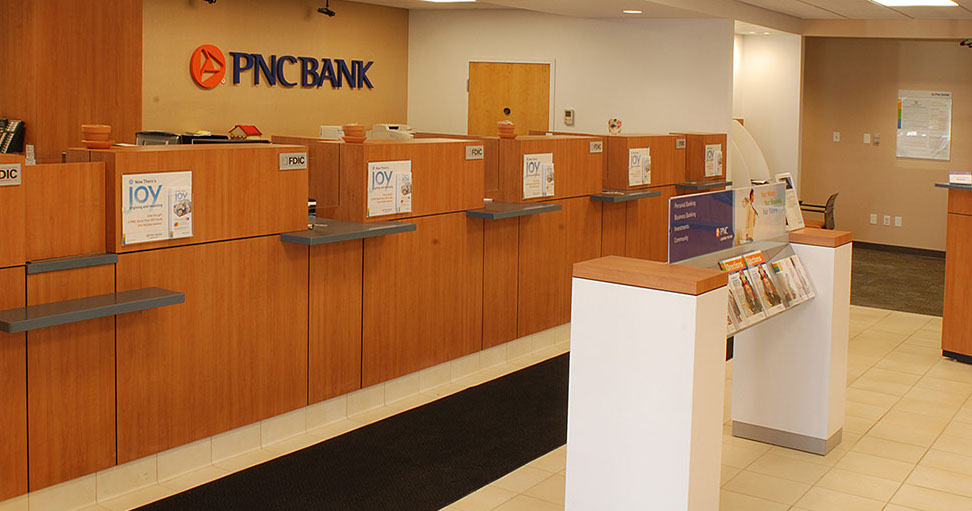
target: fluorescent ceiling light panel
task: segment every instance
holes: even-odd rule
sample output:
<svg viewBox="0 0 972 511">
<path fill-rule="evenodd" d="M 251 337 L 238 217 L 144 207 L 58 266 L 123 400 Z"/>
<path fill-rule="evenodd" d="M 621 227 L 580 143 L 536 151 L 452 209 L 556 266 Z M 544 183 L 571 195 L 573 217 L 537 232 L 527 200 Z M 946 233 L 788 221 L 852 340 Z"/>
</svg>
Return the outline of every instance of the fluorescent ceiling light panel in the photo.
<svg viewBox="0 0 972 511">
<path fill-rule="evenodd" d="M 640 10 L 623 10 L 622 12 L 625 14 L 641 14 L 644 12 Z"/>
<path fill-rule="evenodd" d="M 875 2 L 882 5 L 890 7 L 914 7 L 937 6 L 948 6 L 957 7 L 958 5 L 952 0 L 872 0 Z"/>
</svg>

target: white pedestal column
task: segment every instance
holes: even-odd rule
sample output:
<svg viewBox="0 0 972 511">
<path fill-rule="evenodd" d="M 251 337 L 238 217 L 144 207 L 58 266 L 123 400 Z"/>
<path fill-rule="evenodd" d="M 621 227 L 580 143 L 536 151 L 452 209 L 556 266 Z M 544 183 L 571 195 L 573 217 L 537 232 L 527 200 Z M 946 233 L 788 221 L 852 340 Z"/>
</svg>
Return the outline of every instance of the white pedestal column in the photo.
<svg viewBox="0 0 972 511">
<path fill-rule="evenodd" d="M 735 336 L 734 347 L 732 392 L 733 435 L 823 455 L 841 442 L 845 402 L 852 244 L 847 243 L 835 248 L 792 242 L 792 247 L 805 266 L 816 290 L 815 298 Z"/>
<path fill-rule="evenodd" d="M 647 509 L 712 511 L 718 509 L 723 415 L 727 292 L 724 285 L 696 295 L 574 277 L 573 283 L 567 453 L 566 511 L 587 511 L 600 509 L 637 510 Z M 639 261 L 651 265 L 669 266 Z"/>
</svg>

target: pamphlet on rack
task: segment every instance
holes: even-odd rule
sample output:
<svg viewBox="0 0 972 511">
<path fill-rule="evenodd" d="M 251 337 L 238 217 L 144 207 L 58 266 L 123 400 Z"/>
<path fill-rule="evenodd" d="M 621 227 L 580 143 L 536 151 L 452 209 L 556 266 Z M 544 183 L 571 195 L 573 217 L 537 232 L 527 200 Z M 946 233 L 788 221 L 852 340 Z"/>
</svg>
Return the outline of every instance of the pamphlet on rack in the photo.
<svg viewBox="0 0 972 511">
<path fill-rule="evenodd" d="M 554 182 L 553 153 L 542 153 L 540 154 L 525 154 L 523 157 L 523 198 L 528 199 L 546 196 L 548 191 L 550 196 L 553 196 Z M 547 163 L 550 167 L 543 167 Z M 549 185 L 546 183 L 548 177 L 549 179 Z"/>
<path fill-rule="evenodd" d="M 767 317 L 756 290 L 749 277 L 745 261 L 742 255 L 719 262 L 720 267 L 728 273 L 728 287 L 730 291 L 729 298 L 736 301 L 737 308 L 741 311 L 742 322 L 740 328 L 753 324 Z"/>
<path fill-rule="evenodd" d="M 786 305 L 770 275 L 771 270 L 765 260 L 761 252 L 757 251 L 743 255 L 750 278 L 762 303 L 764 311 L 770 316 L 777 314 L 785 310 Z"/>
<path fill-rule="evenodd" d="M 705 147 L 705 152 L 704 171 L 706 177 L 713 177 L 723 175 L 723 159 L 722 144 L 707 144 Z"/>
<path fill-rule="evenodd" d="M 412 212 L 411 198 L 412 194 L 411 167 L 411 161 L 406 161 L 368 162 L 367 217 L 371 217 Z"/>
<path fill-rule="evenodd" d="M 800 229 L 805 227 L 804 221 L 800 207 L 798 196 L 791 173 L 787 173 L 776 174 L 775 179 L 777 183 L 783 183 L 785 186 L 785 209 L 787 229 L 788 232 L 793 230 Z"/>
<path fill-rule="evenodd" d="M 815 292 L 811 281 L 799 256 L 794 254 L 794 255 L 788 258 L 795 270 L 795 274 L 797 275 L 801 286 L 804 290 L 808 299 L 815 297 Z"/>
<path fill-rule="evenodd" d="M 629 186 L 636 186 L 651 183 L 651 161 L 650 148 L 634 148 L 629 150 L 629 157 L 628 176 Z"/>
<path fill-rule="evenodd" d="M 787 302 L 790 307 L 805 301 L 810 298 L 802 285 L 799 277 L 789 258 L 771 262 L 771 266 L 775 274 L 777 280 L 787 297 Z"/>
<path fill-rule="evenodd" d="M 192 171 L 178 171 L 142 174 L 123 174 L 122 199 L 122 245 L 189 237 L 193 236 Z"/>
</svg>

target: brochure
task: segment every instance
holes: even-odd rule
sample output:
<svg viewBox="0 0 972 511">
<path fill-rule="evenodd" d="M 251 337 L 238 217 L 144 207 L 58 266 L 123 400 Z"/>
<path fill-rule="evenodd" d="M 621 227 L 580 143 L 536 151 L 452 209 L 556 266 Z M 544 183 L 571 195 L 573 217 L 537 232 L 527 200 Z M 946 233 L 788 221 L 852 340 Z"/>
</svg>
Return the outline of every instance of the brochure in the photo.
<svg viewBox="0 0 972 511">
<path fill-rule="evenodd" d="M 791 174 L 787 172 L 775 175 L 776 183 L 785 183 L 785 205 L 787 230 L 788 232 L 793 230 L 800 229 L 805 227 L 804 221 L 793 179 Z"/>
<path fill-rule="evenodd" d="M 789 259 L 795 269 L 795 273 L 798 277 L 801 285 L 805 291 L 808 299 L 815 297 L 815 292 L 807 273 L 798 255 L 792 255 Z"/>
<path fill-rule="evenodd" d="M 635 148 L 629 150 L 628 182 L 629 186 L 636 186 L 651 183 L 651 161 L 650 148 Z"/>
<path fill-rule="evenodd" d="M 728 334 L 731 335 L 748 325 L 739 304 L 739 300 L 734 295 L 734 293 L 731 287 L 729 287 L 728 314 Z"/>
<path fill-rule="evenodd" d="M 785 304 L 770 274 L 772 270 L 770 270 L 761 252 L 756 251 L 744 255 L 745 262 L 748 268 L 747 271 L 768 316 L 774 315 L 785 310 Z"/>
<path fill-rule="evenodd" d="M 723 159 L 722 144 L 705 144 L 705 153 L 704 172 L 706 177 L 710 177 L 721 176 L 723 173 Z"/>
<path fill-rule="evenodd" d="M 412 191 L 411 174 L 411 160 L 404 161 L 368 162 L 367 216 L 371 217 L 401 213 L 407 213 L 412 211 L 411 200 Z"/>
<path fill-rule="evenodd" d="M 720 267 L 725 271 L 729 272 L 728 279 L 728 286 L 730 290 L 730 298 L 735 300 L 740 311 L 744 326 L 753 324 L 767 317 L 757 293 L 746 271 L 746 264 L 742 256 L 720 261 Z"/>
<path fill-rule="evenodd" d="M 791 297 L 790 306 L 806 301 L 808 297 L 789 258 L 771 263 L 777 277 L 777 281 L 782 283 L 783 286 L 787 288 Z"/>
<path fill-rule="evenodd" d="M 541 165 L 543 184 L 543 196 L 548 197 L 555 195 L 555 182 L 554 163 L 543 163 Z"/>
<path fill-rule="evenodd" d="M 142 174 L 123 174 L 122 185 L 122 245 L 139 243 L 189 237 L 193 236 L 192 171 L 177 171 Z"/>
</svg>

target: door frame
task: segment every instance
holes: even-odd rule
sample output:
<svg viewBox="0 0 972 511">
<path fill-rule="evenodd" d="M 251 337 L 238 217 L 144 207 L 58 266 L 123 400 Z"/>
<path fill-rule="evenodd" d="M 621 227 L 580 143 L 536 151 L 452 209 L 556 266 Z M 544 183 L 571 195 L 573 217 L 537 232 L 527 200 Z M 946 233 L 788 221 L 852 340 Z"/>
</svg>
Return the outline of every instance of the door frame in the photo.
<svg viewBox="0 0 972 511">
<path fill-rule="evenodd" d="M 466 106 L 465 110 L 467 131 L 469 121 L 468 116 L 469 94 L 469 68 L 471 63 L 492 63 L 515 64 L 545 64 L 550 66 L 548 102 L 548 131 L 556 131 L 555 126 L 556 113 L 555 109 L 556 101 L 555 93 L 556 87 L 556 60 L 527 60 L 505 59 L 469 59 L 465 67 L 467 82 Z"/>
</svg>

